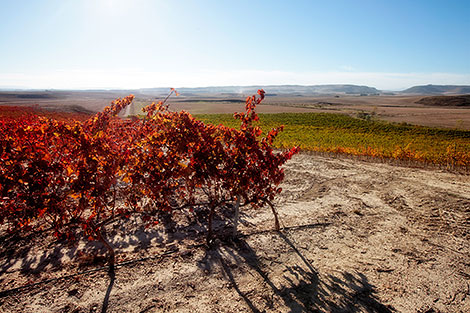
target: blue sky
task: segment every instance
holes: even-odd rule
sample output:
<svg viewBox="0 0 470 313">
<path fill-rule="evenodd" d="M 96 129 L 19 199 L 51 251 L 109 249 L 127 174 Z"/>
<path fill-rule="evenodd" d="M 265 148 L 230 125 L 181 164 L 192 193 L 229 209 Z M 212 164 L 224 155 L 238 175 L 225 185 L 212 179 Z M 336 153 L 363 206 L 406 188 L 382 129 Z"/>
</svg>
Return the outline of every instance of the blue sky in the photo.
<svg viewBox="0 0 470 313">
<path fill-rule="evenodd" d="M 382 89 L 396 90 L 419 84 L 470 84 L 470 1 L 419 1 L 359 1 L 255 1 L 240 1 L 116 0 L 0 0 L 0 87 L 21 88 L 132 88 L 166 86 L 182 87 L 187 86 L 274 84 L 317 84 L 340 83 L 364 84 Z"/>
</svg>

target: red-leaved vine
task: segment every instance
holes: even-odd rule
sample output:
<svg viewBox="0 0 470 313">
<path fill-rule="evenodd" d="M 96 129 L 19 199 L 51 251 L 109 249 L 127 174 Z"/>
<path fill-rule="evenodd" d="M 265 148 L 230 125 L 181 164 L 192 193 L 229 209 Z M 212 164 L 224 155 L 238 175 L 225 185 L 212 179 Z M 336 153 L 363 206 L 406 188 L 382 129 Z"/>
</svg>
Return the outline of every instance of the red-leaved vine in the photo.
<svg viewBox="0 0 470 313">
<path fill-rule="evenodd" d="M 186 112 L 173 112 L 168 110 L 167 100 L 150 104 L 143 109 L 145 116 L 140 119 L 122 119 L 116 115 L 133 101 L 134 95 L 113 101 L 111 105 L 85 121 L 69 121 L 30 115 L 13 118 L 0 118 L 0 224 L 11 232 L 25 232 L 33 230 L 52 230 L 55 236 L 73 239 L 78 233 L 91 240 L 100 240 L 108 248 L 110 269 L 114 266 L 114 249 L 108 241 L 104 226 L 118 218 L 126 218 L 133 214 L 140 214 L 147 227 L 158 223 L 159 213 L 170 213 L 185 208 L 193 210 L 203 207 L 210 208 L 207 220 L 207 243 L 213 238 L 212 222 L 216 211 L 235 203 L 234 231 L 236 232 L 239 206 L 249 206 L 255 207 L 270 206 L 275 216 L 275 227 L 279 230 L 279 222 L 272 201 L 280 190 L 279 186 L 284 176 L 282 165 L 299 151 L 297 147 L 283 152 L 273 152 L 273 141 L 282 128 L 272 129 L 264 138 L 260 128 L 253 124 L 259 120 L 254 108 L 264 99 L 265 91 L 259 90 L 257 95 L 246 98 L 246 112 L 233 115 L 241 122 L 240 129 L 205 124 Z M 173 88 L 170 95 L 176 92 Z"/>
</svg>

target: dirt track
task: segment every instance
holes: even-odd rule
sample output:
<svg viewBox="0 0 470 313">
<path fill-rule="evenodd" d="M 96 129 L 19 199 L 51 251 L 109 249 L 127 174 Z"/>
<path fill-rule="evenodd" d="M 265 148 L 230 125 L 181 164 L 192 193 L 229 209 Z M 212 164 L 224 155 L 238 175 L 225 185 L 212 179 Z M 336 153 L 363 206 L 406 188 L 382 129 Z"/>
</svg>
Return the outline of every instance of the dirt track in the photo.
<svg viewBox="0 0 470 313">
<path fill-rule="evenodd" d="M 179 234 L 157 230 L 138 230 L 127 224 L 125 233 L 116 231 L 114 242 L 120 259 L 135 259 L 151 255 L 156 257 L 117 268 L 115 279 L 110 279 L 105 271 L 83 274 L 74 279 L 60 280 L 0 297 L 0 312 L 79 312 L 102 311 L 103 307 L 109 312 L 303 312 L 470 312 L 470 179 L 468 175 L 455 174 L 435 169 L 420 169 L 304 154 L 300 154 L 287 164 L 283 191 L 277 203 L 283 229 L 280 233 L 273 231 L 273 220 L 269 210 L 245 210 L 240 228 L 242 236 L 233 242 L 222 235 L 212 250 L 202 247 L 203 232 L 195 226 L 180 228 L 192 233 L 195 240 L 180 239 Z M 57 277 L 76 272 L 76 262 L 85 263 L 84 259 L 73 258 L 69 248 L 45 244 L 39 236 L 32 240 L 37 246 L 31 246 L 29 241 L 3 246 L 0 255 L 0 283 L 3 290 L 42 279 Z M 220 222 L 219 235 L 231 224 Z M 82 245 L 71 250 L 93 251 Z M 176 251 L 162 257 L 157 256 L 167 250 Z"/>
</svg>

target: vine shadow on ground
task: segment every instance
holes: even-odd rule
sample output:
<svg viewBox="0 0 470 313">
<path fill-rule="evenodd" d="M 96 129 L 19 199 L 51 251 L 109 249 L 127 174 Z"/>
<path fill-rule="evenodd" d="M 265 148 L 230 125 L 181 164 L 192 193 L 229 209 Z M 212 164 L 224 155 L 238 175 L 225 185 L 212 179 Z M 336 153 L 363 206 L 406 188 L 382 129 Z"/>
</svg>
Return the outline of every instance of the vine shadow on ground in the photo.
<svg viewBox="0 0 470 313">
<path fill-rule="evenodd" d="M 75 229 L 74 234 L 79 240 L 72 243 L 64 239 L 53 238 L 51 230 L 35 232 L 25 235 L 16 235 L 0 234 L 0 241 L 4 243 L 0 248 L 0 283 L 4 283 L 9 280 L 9 274 L 18 271 L 23 275 L 40 279 L 43 273 L 48 272 L 53 276 L 52 272 L 59 271 L 66 266 L 73 267 L 78 266 L 78 271 L 105 265 L 107 261 L 107 251 L 103 244 L 97 241 L 87 241 L 81 237 L 81 229 Z M 199 244 L 204 241 L 207 228 L 206 221 L 210 210 L 206 207 L 202 207 L 192 213 L 180 212 L 174 216 L 170 214 L 160 213 L 160 225 L 147 229 L 139 217 L 128 219 L 118 219 L 107 226 L 107 237 L 118 255 L 125 250 L 138 255 L 145 254 L 145 251 L 152 247 L 166 247 L 183 243 L 193 242 Z M 219 233 L 226 233 L 231 231 L 232 223 L 230 216 L 234 208 L 229 204 L 227 206 L 217 211 L 214 223 L 214 230 Z M 245 219 L 243 212 L 240 217 L 240 223 L 249 224 Z"/>
<path fill-rule="evenodd" d="M 302 261 L 295 265 L 284 265 L 284 274 L 281 280 L 278 276 L 273 282 L 269 267 L 264 264 L 262 259 L 243 237 L 225 243 L 207 251 L 204 257 L 199 263 L 199 267 L 206 271 L 211 272 L 215 267 L 219 267 L 226 278 L 252 312 L 262 312 L 276 309 L 275 302 L 288 307 L 291 312 L 394 312 L 393 307 L 382 304 L 375 295 L 375 288 L 362 273 L 343 272 L 338 275 L 320 275 L 309 261 L 297 248 L 287 235 L 281 232 L 276 233 L 287 247 L 293 250 Z M 263 287 L 252 290 L 244 291 L 247 287 L 237 282 L 241 270 L 236 270 L 242 267 L 250 272 L 254 278 L 262 283 Z"/>
</svg>

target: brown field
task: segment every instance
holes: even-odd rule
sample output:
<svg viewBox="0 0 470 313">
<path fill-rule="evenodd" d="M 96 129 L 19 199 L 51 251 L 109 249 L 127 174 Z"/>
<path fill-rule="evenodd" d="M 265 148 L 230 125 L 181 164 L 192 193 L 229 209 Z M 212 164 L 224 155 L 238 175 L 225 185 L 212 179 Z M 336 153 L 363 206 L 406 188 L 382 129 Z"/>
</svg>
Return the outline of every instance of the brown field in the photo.
<svg viewBox="0 0 470 313">
<path fill-rule="evenodd" d="M 407 123 L 434 127 L 457 128 L 470 130 L 470 107 L 446 106 L 428 106 L 417 103 L 415 103 L 426 96 L 411 96 L 386 95 L 382 96 L 341 96 L 337 97 L 333 96 L 315 97 L 290 97 L 284 98 L 280 97 L 270 98 L 266 98 L 266 104 L 278 105 L 286 105 L 294 107 L 300 107 L 309 108 L 314 112 L 344 113 L 351 115 L 356 115 L 361 112 L 365 112 L 373 115 L 376 119 L 399 123 Z"/>
<path fill-rule="evenodd" d="M 425 96 L 381 95 L 377 96 L 340 95 L 338 96 L 317 96 L 313 97 L 299 96 L 267 96 L 266 100 L 258 108 L 258 112 L 263 113 L 298 112 L 323 112 L 349 114 L 354 116 L 363 112 L 370 114 L 373 118 L 392 122 L 413 124 L 436 127 L 455 128 L 470 130 L 470 107 L 425 105 L 416 103 Z M 95 112 L 101 110 L 115 98 L 125 96 L 132 93 L 136 95 L 135 106 L 127 112 L 135 115 L 139 112 L 139 108 L 153 101 L 163 100 L 164 96 L 154 96 L 142 94 L 134 91 L 65 91 L 25 92 L 0 92 L 0 105 L 30 106 L 37 105 L 42 108 L 53 110 L 72 111 L 82 110 Z M 193 114 L 216 113 L 231 113 L 243 111 L 245 95 L 237 97 L 212 95 L 198 96 L 186 96 L 184 94 L 178 97 L 170 97 L 170 107 L 174 110 L 185 110 Z"/>
</svg>

